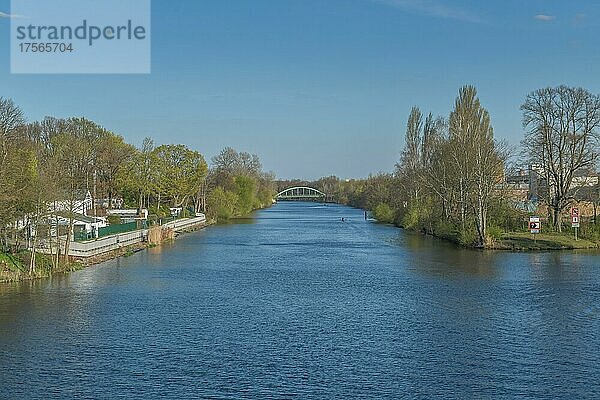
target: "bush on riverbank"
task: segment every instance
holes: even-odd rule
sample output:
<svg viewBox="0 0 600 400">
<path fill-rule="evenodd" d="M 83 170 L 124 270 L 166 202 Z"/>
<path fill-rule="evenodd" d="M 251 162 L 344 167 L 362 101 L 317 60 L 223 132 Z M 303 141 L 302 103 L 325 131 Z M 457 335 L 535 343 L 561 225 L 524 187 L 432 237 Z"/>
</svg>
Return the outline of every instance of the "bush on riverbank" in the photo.
<svg viewBox="0 0 600 400">
<path fill-rule="evenodd" d="M 507 235 L 517 235 L 526 232 L 528 218 L 533 215 L 548 217 L 544 223 L 544 232 L 567 230 L 568 210 L 573 200 L 592 204 L 595 211 L 600 203 L 597 190 L 591 187 L 582 188 L 563 178 L 573 179 L 579 172 L 593 175 L 597 150 L 596 134 L 591 131 L 577 133 L 583 137 L 590 136 L 590 142 L 582 141 L 572 146 L 561 146 L 560 160 L 568 173 L 561 177 L 562 182 L 543 182 L 553 176 L 538 158 L 539 152 L 527 151 L 530 158 L 527 163 L 546 169 L 537 178 L 531 175 L 532 179 L 540 180 L 535 190 L 525 194 L 523 184 L 528 177 L 519 169 L 518 185 L 508 178 L 518 172 L 511 171 L 508 164 L 514 154 L 506 142 L 495 140 L 490 113 L 483 107 L 473 86 L 466 86 L 460 89 L 450 115 L 436 117 L 422 113 L 418 106 L 413 107 L 407 120 L 404 149 L 393 173 L 381 173 L 362 180 L 342 180 L 334 176 L 324 177 L 314 182 L 290 181 L 280 183 L 280 189 L 292 186 L 310 186 L 320 190 L 340 203 L 372 211 L 372 215 L 381 222 L 390 222 L 392 213 L 394 223 L 402 228 L 435 236 L 469 247 L 486 248 L 497 246 L 505 240 Z M 523 110 L 527 128 L 536 140 L 527 140 L 525 144 L 538 146 L 538 133 L 546 131 L 547 126 L 538 126 L 531 122 L 544 120 L 538 116 L 544 112 L 530 102 L 541 93 L 563 94 L 568 101 L 551 104 L 549 110 L 563 116 L 571 116 L 562 107 L 571 107 L 592 120 L 596 121 L 600 107 L 587 107 L 587 102 L 574 101 L 584 99 L 600 104 L 600 98 L 582 89 L 562 87 L 549 88 L 529 94 Z M 584 220 L 580 233 L 581 238 L 594 244 L 600 242 L 600 227 Z M 583 245 L 565 242 L 572 232 L 546 239 L 547 248 L 575 248 Z M 557 133 L 552 139 L 571 137 L 573 132 L 563 130 L 570 125 L 561 118 L 555 120 L 562 126 L 554 127 Z M 588 156 L 583 164 L 573 161 L 575 153 L 586 150 Z M 514 241 L 517 247 L 530 245 Z M 545 143 L 546 148 L 554 149 L 549 143 Z M 537 198 L 536 203 L 527 201 Z"/>
<path fill-rule="evenodd" d="M 274 179 L 272 175 L 264 172 L 258 156 L 242 152 L 238 152 L 231 148 L 227 148 L 212 159 L 214 166 L 208 177 L 209 185 L 212 189 L 207 198 L 207 205 L 208 217 L 216 219 L 220 221 L 247 216 L 255 210 L 271 206 L 275 193 Z"/>
<path fill-rule="evenodd" d="M 395 212 L 388 204 L 384 203 L 379 203 L 372 211 L 372 216 L 380 222 L 385 223 L 393 223 L 395 218 Z"/>
<path fill-rule="evenodd" d="M 600 242 L 600 224 L 592 223 L 582 223 L 579 231 L 579 235 L 581 238 L 596 242 Z"/>
</svg>

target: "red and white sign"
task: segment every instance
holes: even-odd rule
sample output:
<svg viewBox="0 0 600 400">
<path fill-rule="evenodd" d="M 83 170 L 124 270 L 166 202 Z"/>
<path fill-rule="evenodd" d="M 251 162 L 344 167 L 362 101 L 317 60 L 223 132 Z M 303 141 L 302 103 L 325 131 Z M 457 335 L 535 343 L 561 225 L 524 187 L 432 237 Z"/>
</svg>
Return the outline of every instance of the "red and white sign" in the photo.
<svg viewBox="0 0 600 400">
<path fill-rule="evenodd" d="M 531 233 L 534 234 L 539 234 L 541 231 L 541 222 L 539 217 L 530 217 L 529 222 L 529 228 Z"/>
<path fill-rule="evenodd" d="M 579 208 L 573 207 L 571 210 L 572 223 L 572 227 L 575 228 L 579 228 L 580 226 L 580 213 Z"/>
</svg>

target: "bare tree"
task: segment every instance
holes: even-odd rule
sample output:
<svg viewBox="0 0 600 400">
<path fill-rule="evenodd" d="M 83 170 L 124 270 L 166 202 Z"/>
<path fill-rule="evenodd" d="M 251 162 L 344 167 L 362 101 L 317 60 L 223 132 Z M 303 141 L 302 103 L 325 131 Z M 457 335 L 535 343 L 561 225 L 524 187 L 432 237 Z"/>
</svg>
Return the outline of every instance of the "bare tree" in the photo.
<svg viewBox="0 0 600 400">
<path fill-rule="evenodd" d="M 19 133 L 19 128 L 23 126 L 25 122 L 25 119 L 21 110 L 11 99 L 0 97 L 0 166 L 4 164 L 4 161 L 7 156 L 9 144 L 17 138 Z"/>
<path fill-rule="evenodd" d="M 461 88 L 455 104 L 455 108 L 449 119 L 449 140 L 453 149 L 453 160 L 458 174 L 461 217 L 461 221 L 464 227 L 466 214 L 469 208 L 473 210 L 478 239 L 478 245 L 485 246 L 487 234 L 487 217 L 491 199 L 497 184 L 501 182 L 503 175 L 504 163 L 506 159 L 506 151 L 494 141 L 490 117 L 488 111 L 482 107 L 478 98 L 476 89 L 472 86 L 466 86 Z"/>
<path fill-rule="evenodd" d="M 452 176 L 454 176 L 451 166 L 451 150 L 448 142 L 447 127 L 447 123 L 442 117 L 438 117 L 432 124 L 426 121 L 424 132 L 423 147 L 422 153 L 423 159 L 423 167 L 421 171 L 421 180 L 425 188 L 438 199 L 442 208 L 442 215 L 448 220 L 451 216 L 451 212 L 452 204 L 455 203 L 456 189 L 453 184 Z"/>
<path fill-rule="evenodd" d="M 541 175 L 546 181 L 545 189 L 552 222 L 557 231 L 562 231 L 561 214 L 573 198 L 573 178 L 578 171 L 595 168 L 598 157 L 598 129 L 600 125 L 600 97 L 580 88 L 560 86 L 555 88 L 540 89 L 529 94 L 521 108 L 523 112 L 523 126 L 528 130 L 523 141 L 523 146 L 531 163 L 541 170 Z"/>
<path fill-rule="evenodd" d="M 29 152 L 21 145 L 25 121 L 22 111 L 12 100 L 0 97 L 0 251 L 5 249 L 8 245 L 9 225 L 13 224 L 22 213 L 22 200 L 26 198 L 23 193 L 28 189 L 28 180 L 31 170 Z"/>
</svg>

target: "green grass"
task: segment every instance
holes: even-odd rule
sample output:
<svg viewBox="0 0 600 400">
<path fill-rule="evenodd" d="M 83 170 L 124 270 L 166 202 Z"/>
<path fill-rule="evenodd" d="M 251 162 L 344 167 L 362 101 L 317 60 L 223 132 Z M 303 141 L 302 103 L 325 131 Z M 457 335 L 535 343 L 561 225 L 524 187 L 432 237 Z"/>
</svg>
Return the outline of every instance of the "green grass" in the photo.
<svg viewBox="0 0 600 400">
<path fill-rule="evenodd" d="M 20 259 L 10 254 L 0 253 L 0 266 L 8 269 L 13 272 L 25 272 L 25 267 Z"/>
<path fill-rule="evenodd" d="M 21 281 L 50 276 L 54 272 L 63 272 L 70 271 L 74 264 L 70 264 L 55 270 L 52 269 L 52 263 L 50 256 L 38 253 L 36 256 L 36 265 L 33 273 L 29 273 L 30 255 L 29 251 L 22 251 L 15 254 L 0 253 L 0 283 Z"/>
<path fill-rule="evenodd" d="M 134 255 L 136 253 L 133 250 L 129 249 L 123 254 L 123 257 L 130 257 Z"/>
<path fill-rule="evenodd" d="M 572 233 L 542 233 L 535 236 L 529 233 L 509 233 L 503 235 L 495 248 L 521 251 L 536 250 L 554 250 L 577 249 L 598 249 L 598 243 L 583 239 L 575 240 Z"/>
</svg>

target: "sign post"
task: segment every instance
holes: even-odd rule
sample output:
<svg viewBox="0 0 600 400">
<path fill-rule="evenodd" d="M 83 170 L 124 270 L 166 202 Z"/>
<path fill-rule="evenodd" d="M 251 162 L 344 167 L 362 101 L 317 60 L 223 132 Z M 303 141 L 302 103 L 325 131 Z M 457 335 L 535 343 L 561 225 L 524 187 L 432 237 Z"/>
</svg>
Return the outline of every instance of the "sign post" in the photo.
<svg viewBox="0 0 600 400">
<path fill-rule="evenodd" d="M 575 207 L 574 206 L 571 210 L 572 226 L 573 229 L 574 227 L 574 231 L 575 241 L 579 240 L 578 239 L 578 229 L 580 226 L 580 213 L 579 208 Z"/>
<path fill-rule="evenodd" d="M 534 216 L 529 218 L 529 228 L 532 235 L 533 235 L 534 241 L 536 241 L 536 235 L 541 233 L 541 225 L 540 218 L 536 216 Z"/>
</svg>

